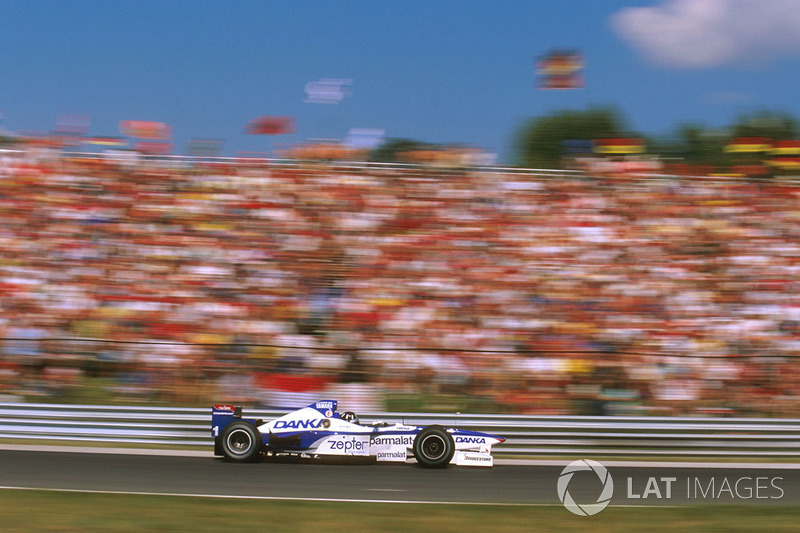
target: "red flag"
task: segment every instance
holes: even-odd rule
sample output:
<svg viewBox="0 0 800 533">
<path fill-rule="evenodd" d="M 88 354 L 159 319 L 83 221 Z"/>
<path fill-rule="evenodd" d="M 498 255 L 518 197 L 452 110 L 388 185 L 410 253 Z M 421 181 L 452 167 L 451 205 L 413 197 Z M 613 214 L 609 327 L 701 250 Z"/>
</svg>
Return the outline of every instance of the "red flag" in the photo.
<svg viewBox="0 0 800 533">
<path fill-rule="evenodd" d="M 280 134 L 293 133 L 295 130 L 293 117 L 267 116 L 263 116 L 249 122 L 246 127 L 245 132 L 249 134 L 265 134 L 269 135 Z"/>
<path fill-rule="evenodd" d="M 138 121 L 130 120 L 120 121 L 120 132 L 124 135 L 135 138 L 167 141 L 171 139 L 172 135 L 172 129 L 170 125 L 162 122 Z"/>
</svg>

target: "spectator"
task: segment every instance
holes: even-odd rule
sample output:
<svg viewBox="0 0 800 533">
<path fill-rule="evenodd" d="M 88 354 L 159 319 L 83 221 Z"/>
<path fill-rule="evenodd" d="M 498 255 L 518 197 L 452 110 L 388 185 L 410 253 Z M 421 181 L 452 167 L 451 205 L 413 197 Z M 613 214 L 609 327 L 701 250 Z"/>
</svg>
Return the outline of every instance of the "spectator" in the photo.
<svg viewBox="0 0 800 533">
<path fill-rule="evenodd" d="M 324 377 L 320 382 L 352 380 L 356 369 L 367 368 L 366 380 L 385 390 L 479 394 L 502 410 L 521 412 L 635 412 L 677 414 L 711 412 L 796 416 L 800 410 L 800 382 L 796 363 L 800 317 L 800 224 L 796 211 L 800 188 L 791 183 L 751 184 L 746 182 L 666 177 L 623 181 L 585 176 L 542 177 L 528 174 L 410 169 L 341 169 L 331 165 L 238 166 L 174 169 L 147 160 L 136 166 L 65 159 L 41 163 L 25 153 L 0 160 L 0 269 L 3 372 L 14 373 L 25 367 L 103 369 L 123 390 L 169 402 L 203 403 L 202 391 L 212 381 L 227 389 L 236 388 L 235 373 L 255 377 L 276 372 Z M 52 338 L 86 337 L 79 354 L 66 354 Z M 48 370 L 40 378 L 64 380 L 65 372 Z"/>
</svg>

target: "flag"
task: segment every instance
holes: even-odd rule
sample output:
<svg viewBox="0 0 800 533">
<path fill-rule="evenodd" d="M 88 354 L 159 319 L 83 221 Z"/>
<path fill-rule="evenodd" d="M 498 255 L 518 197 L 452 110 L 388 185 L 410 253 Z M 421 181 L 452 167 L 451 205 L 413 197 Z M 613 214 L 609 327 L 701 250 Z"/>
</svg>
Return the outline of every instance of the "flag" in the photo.
<svg viewBox="0 0 800 533">
<path fill-rule="evenodd" d="M 355 149 L 365 150 L 370 150 L 376 148 L 382 144 L 384 139 L 385 133 L 385 129 L 357 128 L 351 128 L 348 133 L 343 144 Z"/>
<path fill-rule="evenodd" d="M 305 85 L 306 103 L 333 104 L 337 104 L 343 100 L 345 96 L 351 96 L 350 88 L 353 83 L 353 79 L 337 79 L 323 78 L 319 80 L 310 82 Z"/>
<path fill-rule="evenodd" d="M 280 134 L 293 133 L 295 130 L 293 117 L 279 116 L 263 116 L 249 122 L 246 126 L 245 133 L 250 134 L 265 134 L 269 135 Z"/>
<path fill-rule="evenodd" d="M 766 162 L 771 166 L 783 169 L 800 169 L 800 157 L 780 157 L 778 158 L 774 158 Z"/>
<path fill-rule="evenodd" d="M 172 135 L 172 129 L 170 125 L 162 122 L 127 120 L 120 122 L 120 133 L 126 136 L 141 139 L 167 141 L 171 139 Z"/>
<path fill-rule="evenodd" d="M 539 89 L 572 89 L 581 88 L 585 87 L 582 73 L 584 66 L 583 58 L 579 52 L 575 51 L 551 51 L 537 60 L 537 72 L 540 77 Z"/>
<path fill-rule="evenodd" d="M 765 152 L 771 150 L 772 144 L 769 139 L 762 137 L 739 137 L 731 140 L 726 146 L 724 150 L 729 153 L 750 153 Z"/>
<path fill-rule="evenodd" d="M 105 136 L 95 136 L 83 139 L 82 142 L 88 144 L 110 146 L 122 146 L 127 144 L 127 140 L 121 137 Z"/>
<path fill-rule="evenodd" d="M 786 140 L 784 141 L 777 141 L 772 144 L 771 151 L 772 155 L 795 155 L 800 154 L 800 141 L 796 140 Z"/>
<path fill-rule="evenodd" d="M 773 157 L 766 162 L 771 166 L 786 170 L 792 169 L 795 170 L 800 169 L 800 141 L 796 140 L 785 140 L 783 141 L 777 141 L 772 144 L 770 151 Z"/>
<path fill-rule="evenodd" d="M 637 154 L 646 152 L 646 146 L 643 139 L 635 138 L 614 138 L 612 139 L 599 139 L 594 141 L 593 146 L 593 152 L 603 154 Z"/>
</svg>

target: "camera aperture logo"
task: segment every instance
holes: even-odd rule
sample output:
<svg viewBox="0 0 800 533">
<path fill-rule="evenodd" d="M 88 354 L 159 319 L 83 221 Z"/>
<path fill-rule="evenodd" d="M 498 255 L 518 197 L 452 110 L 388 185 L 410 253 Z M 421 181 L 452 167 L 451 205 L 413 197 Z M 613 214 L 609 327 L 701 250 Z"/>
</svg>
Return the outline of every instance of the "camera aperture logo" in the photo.
<svg viewBox="0 0 800 533">
<path fill-rule="evenodd" d="M 606 467 L 595 461 L 587 459 L 581 459 L 573 462 L 567 465 L 561 473 L 558 480 L 557 487 L 558 495 L 560 500 L 569 511 L 577 515 L 584 516 L 591 516 L 597 514 L 607 507 L 613 495 L 613 480 Z M 573 499 L 569 491 L 569 485 L 575 473 L 582 471 L 593 471 L 598 477 L 602 485 L 602 490 L 596 501 L 597 502 L 580 504 Z"/>
</svg>

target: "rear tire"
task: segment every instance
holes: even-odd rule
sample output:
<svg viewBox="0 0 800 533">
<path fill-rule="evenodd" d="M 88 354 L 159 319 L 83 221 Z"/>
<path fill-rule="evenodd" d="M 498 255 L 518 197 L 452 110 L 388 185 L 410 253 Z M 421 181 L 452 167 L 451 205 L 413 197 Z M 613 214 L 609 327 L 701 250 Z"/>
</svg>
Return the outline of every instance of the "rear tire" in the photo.
<svg viewBox="0 0 800 533">
<path fill-rule="evenodd" d="M 220 441 L 222 452 L 226 460 L 233 462 L 253 462 L 258 458 L 261 446 L 261 437 L 259 431 L 249 423 L 240 421 L 238 422 L 233 422 L 226 426 L 222 433 Z"/>
<path fill-rule="evenodd" d="M 424 428 L 415 438 L 413 445 L 413 453 L 418 463 L 425 468 L 445 468 L 451 461 L 455 452 L 455 447 L 453 438 L 443 427 L 436 425 Z"/>
</svg>

